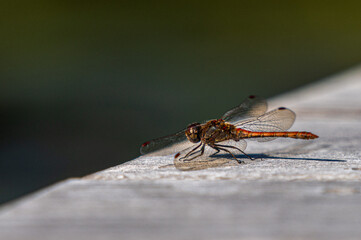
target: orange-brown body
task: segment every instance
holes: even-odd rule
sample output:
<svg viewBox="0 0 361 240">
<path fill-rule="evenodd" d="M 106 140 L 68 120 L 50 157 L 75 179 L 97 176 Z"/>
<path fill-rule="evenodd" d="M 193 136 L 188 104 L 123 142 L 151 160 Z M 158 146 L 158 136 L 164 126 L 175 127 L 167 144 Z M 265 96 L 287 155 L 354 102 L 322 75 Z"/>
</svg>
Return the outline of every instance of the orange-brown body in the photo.
<svg viewBox="0 0 361 240">
<path fill-rule="evenodd" d="M 202 143 L 210 145 L 231 139 L 237 141 L 241 139 L 247 138 L 280 137 L 284 137 L 300 139 L 313 139 L 319 137 L 313 133 L 301 131 L 289 132 L 288 131 L 282 132 L 255 132 L 237 128 L 233 125 L 221 119 L 216 120 L 211 120 L 204 124 L 194 124 L 190 126 L 186 132 L 186 135 L 189 141 L 196 142 L 201 141 Z"/>
</svg>

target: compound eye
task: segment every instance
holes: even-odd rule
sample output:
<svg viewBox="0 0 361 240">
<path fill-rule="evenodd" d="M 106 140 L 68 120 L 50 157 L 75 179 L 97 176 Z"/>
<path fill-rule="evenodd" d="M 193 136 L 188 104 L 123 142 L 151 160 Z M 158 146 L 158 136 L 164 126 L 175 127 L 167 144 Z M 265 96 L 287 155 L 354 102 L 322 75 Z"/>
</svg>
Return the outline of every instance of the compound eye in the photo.
<svg viewBox="0 0 361 240">
<path fill-rule="evenodd" d="M 198 123 L 192 123 L 194 124 L 190 124 L 187 128 L 186 135 L 189 141 L 193 142 L 195 143 L 200 141 L 199 130 L 200 132 L 200 124 Z"/>
<path fill-rule="evenodd" d="M 196 127 L 192 127 L 191 129 L 190 127 L 190 132 L 193 134 L 197 134 L 198 132 L 198 128 Z"/>
</svg>

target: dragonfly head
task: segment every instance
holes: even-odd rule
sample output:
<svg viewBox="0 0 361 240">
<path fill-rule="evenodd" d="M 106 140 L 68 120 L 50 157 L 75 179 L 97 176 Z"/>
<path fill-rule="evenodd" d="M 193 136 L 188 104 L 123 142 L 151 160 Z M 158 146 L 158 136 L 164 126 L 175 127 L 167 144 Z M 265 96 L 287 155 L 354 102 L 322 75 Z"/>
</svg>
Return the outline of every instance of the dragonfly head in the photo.
<svg viewBox="0 0 361 240">
<path fill-rule="evenodd" d="M 195 143 L 199 142 L 201 140 L 200 137 L 201 127 L 200 123 L 193 123 L 189 125 L 186 130 L 185 133 L 186 136 L 190 142 Z"/>
</svg>

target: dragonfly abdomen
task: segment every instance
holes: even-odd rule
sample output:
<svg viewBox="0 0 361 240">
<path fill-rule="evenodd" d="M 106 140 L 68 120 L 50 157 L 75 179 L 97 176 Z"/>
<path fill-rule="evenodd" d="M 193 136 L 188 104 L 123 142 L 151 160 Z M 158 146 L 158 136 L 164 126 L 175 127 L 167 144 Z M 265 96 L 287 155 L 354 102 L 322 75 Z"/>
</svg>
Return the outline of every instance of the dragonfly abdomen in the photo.
<svg viewBox="0 0 361 240">
<path fill-rule="evenodd" d="M 308 132 L 302 132 L 298 131 L 292 132 L 259 132 L 249 131 L 242 129 L 237 129 L 239 138 L 253 138 L 272 137 L 285 137 L 299 139 L 313 139 L 318 138 L 318 136 L 312 133 Z"/>
</svg>

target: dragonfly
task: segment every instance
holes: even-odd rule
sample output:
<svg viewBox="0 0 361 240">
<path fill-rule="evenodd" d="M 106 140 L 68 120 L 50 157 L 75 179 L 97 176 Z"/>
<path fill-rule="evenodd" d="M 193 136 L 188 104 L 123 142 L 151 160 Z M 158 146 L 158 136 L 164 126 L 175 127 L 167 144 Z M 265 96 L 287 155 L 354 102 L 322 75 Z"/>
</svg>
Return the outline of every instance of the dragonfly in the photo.
<svg viewBox="0 0 361 240">
<path fill-rule="evenodd" d="M 247 98 L 238 106 L 228 111 L 219 119 L 209 120 L 203 123 L 193 123 L 189 125 L 183 130 L 171 135 L 151 140 L 142 144 L 140 150 L 141 154 L 164 155 L 174 154 L 174 158 L 183 161 L 191 161 L 205 154 L 212 156 L 222 151 L 231 155 L 239 164 L 243 162 L 235 156 L 238 152 L 253 160 L 255 159 L 244 152 L 247 146 L 246 140 L 256 140 L 260 142 L 264 142 L 273 140 L 277 138 L 287 138 L 302 139 L 306 140 L 318 138 L 318 136 L 310 132 L 302 131 L 286 131 L 293 125 L 296 115 L 292 110 L 282 107 L 267 112 L 268 107 L 265 99 L 252 95 Z"/>
</svg>

